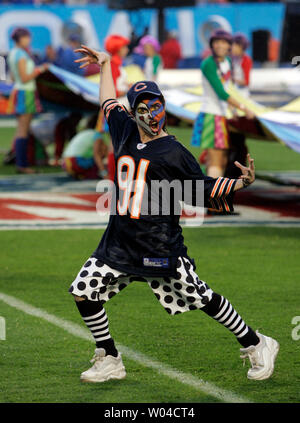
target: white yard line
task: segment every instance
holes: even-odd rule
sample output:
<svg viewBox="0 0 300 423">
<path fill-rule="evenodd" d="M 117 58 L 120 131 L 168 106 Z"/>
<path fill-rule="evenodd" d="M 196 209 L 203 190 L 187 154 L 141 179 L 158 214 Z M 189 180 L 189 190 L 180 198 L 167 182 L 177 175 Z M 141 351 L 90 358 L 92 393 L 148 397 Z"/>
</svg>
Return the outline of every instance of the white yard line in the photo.
<svg viewBox="0 0 300 423">
<path fill-rule="evenodd" d="M 123 345 L 118 344 L 117 346 L 124 356 L 139 363 L 140 365 L 154 369 L 161 374 L 204 393 L 224 402 L 231 403 L 249 403 L 251 401 L 232 392 L 218 387 L 211 383 L 198 378 L 190 374 L 179 371 L 166 364 L 162 363 Z M 8 305 L 29 315 L 42 319 L 54 325 L 79 338 L 94 342 L 92 337 L 88 330 L 79 325 L 58 317 L 43 310 L 35 307 L 16 298 L 7 294 L 0 292 L 0 300 L 1 300 Z"/>
<path fill-rule="evenodd" d="M 16 220 L 0 219 L 0 231 L 21 230 L 68 230 L 75 229 L 73 230 L 84 229 L 105 229 L 107 226 L 107 221 L 103 222 L 74 222 L 69 223 L 64 221 L 54 223 L 46 221 L 28 220 L 30 219 L 24 220 L 20 219 Z M 277 220 L 272 221 L 262 220 L 252 221 L 248 220 L 244 221 L 240 221 L 211 219 L 207 221 L 201 226 L 194 226 L 197 228 L 210 228 L 229 227 L 233 228 L 248 227 L 264 227 L 287 228 L 300 228 L 300 219 L 292 219 L 288 220 Z M 180 223 L 182 227 L 193 227 L 190 221 L 186 225 L 186 221 L 181 221 Z"/>
</svg>

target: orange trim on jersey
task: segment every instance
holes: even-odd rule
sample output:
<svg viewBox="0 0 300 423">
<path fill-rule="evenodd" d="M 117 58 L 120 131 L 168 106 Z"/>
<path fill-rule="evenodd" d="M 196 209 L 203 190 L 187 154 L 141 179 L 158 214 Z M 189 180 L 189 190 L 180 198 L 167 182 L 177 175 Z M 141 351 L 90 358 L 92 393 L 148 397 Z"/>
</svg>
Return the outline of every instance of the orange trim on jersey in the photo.
<svg viewBox="0 0 300 423">
<path fill-rule="evenodd" d="M 222 197 L 221 196 L 223 193 L 224 188 L 228 180 L 228 178 L 224 178 L 224 179 L 221 185 L 218 193 L 218 197 Z"/>
<path fill-rule="evenodd" d="M 217 189 L 223 178 L 219 177 L 215 183 L 214 187 L 211 194 L 211 196 L 213 199 L 215 194 L 217 190 Z"/>
<path fill-rule="evenodd" d="M 109 109 L 107 113 L 108 113 L 106 118 L 108 119 L 110 113 L 115 107 L 119 106 L 122 110 L 126 112 L 126 109 L 119 103 L 115 103 L 117 104 L 112 105 Z"/>
<path fill-rule="evenodd" d="M 110 112 L 116 107 L 121 105 L 118 103 L 112 103 L 112 104 L 106 107 L 105 108 L 105 115 L 106 119 L 108 119 Z"/>
<path fill-rule="evenodd" d="M 115 99 L 110 99 L 106 100 L 103 104 L 104 105 L 103 109 L 104 109 L 109 105 L 113 103 L 117 103 L 118 101 Z"/>
<path fill-rule="evenodd" d="M 225 194 L 226 196 L 230 193 L 231 189 L 232 186 L 235 180 L 236 179 L 234 179 L 230 180 L 230 181 Z"/>
<path fill-rule="evenodd" d="M 103 103 L 105 104 L 102 108 L 104 112 L 105 112 L 110 105 L 118 103 L 116 102 L 118 101 L 114 99 L 112 100 L 108 100 L 105 102 Z"/>
<path fill-rule="evenodd" d="M 230 208 L 225 198 L 223 200 L 226 211 L 230 212 Z"/>
</svg>

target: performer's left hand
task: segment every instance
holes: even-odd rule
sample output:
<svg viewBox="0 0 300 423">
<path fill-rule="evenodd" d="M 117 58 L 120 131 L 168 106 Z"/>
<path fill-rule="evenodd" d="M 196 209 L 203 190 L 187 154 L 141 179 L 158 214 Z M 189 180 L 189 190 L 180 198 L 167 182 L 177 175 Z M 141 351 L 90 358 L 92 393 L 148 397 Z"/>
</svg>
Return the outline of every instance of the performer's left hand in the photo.
<svg viewBox="0 0 300 423">
<path fill-rule="evenodd" d="M 247 158 L 249 165 L 248 167 L 243 165 L 237 161 L 234 162 L 235 165 L 241 170 L 242 174 L 239 178 L 240 179 L 244 180 L 243 181 L 244 186 L 247 186 L 251 184 L 255 181 L 255 174 L 254 159 L 251 158 L 250 154 L 247 154 Z"/>
</svg>

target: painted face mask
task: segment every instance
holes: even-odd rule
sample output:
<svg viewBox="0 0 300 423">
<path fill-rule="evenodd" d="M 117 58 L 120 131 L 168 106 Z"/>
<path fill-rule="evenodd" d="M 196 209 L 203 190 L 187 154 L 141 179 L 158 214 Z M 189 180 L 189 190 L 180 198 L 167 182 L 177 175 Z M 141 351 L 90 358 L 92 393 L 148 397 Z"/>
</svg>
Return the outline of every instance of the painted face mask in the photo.
<svg viewBox="0 0 300 423">
<path fill-rule="evenodd" d="M 137 124 L 141 126 L 148 135 L 153 136 L 158 135 L 161 131 L 165 122 L 165 108 L 161 100 L 157 97 L 152 99 L 146 99 L 140 102 L 137 107 L 135 112 L 135 116 Z"/>
</svg>

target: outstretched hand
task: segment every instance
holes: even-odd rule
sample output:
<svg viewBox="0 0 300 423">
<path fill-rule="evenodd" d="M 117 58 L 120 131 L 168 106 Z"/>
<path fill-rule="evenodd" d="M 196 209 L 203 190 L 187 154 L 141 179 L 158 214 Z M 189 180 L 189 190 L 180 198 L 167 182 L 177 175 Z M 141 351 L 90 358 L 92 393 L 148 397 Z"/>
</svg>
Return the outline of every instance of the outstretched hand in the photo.
<svg viewBox="0 0 300 423">
<path fill-rule="evenodd" d="M 249 165 L 248 167 L 243 165 L 237 161 L 234 162 L 235 165 L 241 170 L 242 174 L 239 178 L 239 179 L 243 179 L 243 182 L 244 186 L 247 186 L 253 183 L 255 179 L 255 174 L 254 159 L 251 158 L 250 154 L 247 154 L 247 158 Z"/>
<path fill-rule="evenodd" d="M 99 52 L 88 47 L 84 45 L 81 45 L 81 48 L 74 50 L 74 52 L 83 54 L 85 56 L 83 57 L 74 61 L 77 63 L 81 63 L 80 67 L 78 68 L 83 68 L 88 66 L 91 64 L 97 64 L 101 66 L 102 65 L 109 60 L 110 57 L 107 53 L 103 52 Z"/>
</svg>

